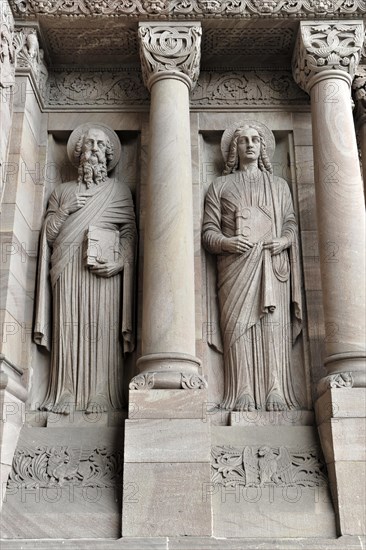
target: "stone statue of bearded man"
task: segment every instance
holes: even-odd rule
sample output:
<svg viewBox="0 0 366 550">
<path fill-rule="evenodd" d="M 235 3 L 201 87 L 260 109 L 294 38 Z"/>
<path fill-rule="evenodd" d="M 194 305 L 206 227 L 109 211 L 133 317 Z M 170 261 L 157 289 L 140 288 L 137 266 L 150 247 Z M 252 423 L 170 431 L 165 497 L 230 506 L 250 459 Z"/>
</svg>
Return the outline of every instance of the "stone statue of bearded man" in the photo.
<svg viewBox="0 0 366 550">
<path fill-rule="evenodd" d="M 78 180 L 59 185 L 51 195 L 41 233 L 34 333 L 34 342 L 51 350 L 51 369 L 47 394 L 41 409 L 67 415 L 72 410 L 81 410 L 87 413 L 106 411 L 111 408 L 118 409 L 123 405 L 122 389 L 123 355 L 134 350 L 133 321 L 133 291 L 136 233 L 134 209 L 130 190 L 126 185 L 108 176 L 120 158 L 120 144 L 117 136 L 108 126 L 87 124 L 75 129 L 68 140 L 68 156 L 78 168 Z"/>
<path fill-rule="evenodd" d="M 292 344 L 301 330 L 301 290 L 297 238 L 297 227 L 290 190 L 286 182 L 281 178 L 273 176 L 269 153 L 273 153 L 275 145 L 273 133 L 265 126 L 256 122 L 233 126 L 223 134 L 222 147 L 226 162 L 224 175 L 211 184 L 206 197 L 203 230 L 203 243 L 207 250 L 217 256 L 218 292 L 221 330 L 223 342 L 225 385 L 222 407 L 229 410 L 252 411 L 257 409 L 276 411 L 297 408 L 298 404 L 294 391 L 291 367 L 291 356 Z"/>
</svg>

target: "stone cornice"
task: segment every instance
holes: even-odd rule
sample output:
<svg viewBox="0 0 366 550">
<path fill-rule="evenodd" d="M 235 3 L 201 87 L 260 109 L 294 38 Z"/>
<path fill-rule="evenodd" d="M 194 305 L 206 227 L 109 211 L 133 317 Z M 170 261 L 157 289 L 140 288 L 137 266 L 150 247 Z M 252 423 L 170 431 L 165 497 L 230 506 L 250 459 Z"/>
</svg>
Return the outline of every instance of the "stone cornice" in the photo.
<svg viewBox="0 0 366 550">
<path fill-rule="evenodd" d="M 143 78 L 145 85 L 150 90 L 152 85 L 158 80 L 166 78 L 173 78 L 183 81 L 191 91 L 196 83 L 199 75 L 200 53 L 200 47 L 202 30 L 200 24 L 196 22 L 188 23 L 172 23 L 140 23 L 138 32 L 140 41 L 140 54 Z"/>
<path fill-rule="evenodd" d="M 347 17 L 362 18 L 366 13 L 366 4 L 365 0 L 300 0 L 133 0 L 11 0 L 10 1 L 15 17 L 44 15 L 67 16 L 88 16 L 139 17 L 155 19 L 159 17 L 180 18 L 210 18 L 214 17 L 231 18 L 273 17 L 280 18 L 343 18 Z"/>
<path fill-rule="evenodd" d="M 357 129 L 366 123 L 366 66 L 359 66 L 352 84 L 352 92 L 355 105 L 354 115 Z"/>
<path fill-rule="evenodd" d="M 350 84 L 353 78 L 359 62 L 364 41 L 364 27 L 362 22 L 349 21 L 320 23 L 314 22 L 301 22 L 293 57 L 293 75 L 295 80 L 300 87 L 309 93 L 315 83 L 324 78 L 336 77 L 344 79 Z"/>
</svg>

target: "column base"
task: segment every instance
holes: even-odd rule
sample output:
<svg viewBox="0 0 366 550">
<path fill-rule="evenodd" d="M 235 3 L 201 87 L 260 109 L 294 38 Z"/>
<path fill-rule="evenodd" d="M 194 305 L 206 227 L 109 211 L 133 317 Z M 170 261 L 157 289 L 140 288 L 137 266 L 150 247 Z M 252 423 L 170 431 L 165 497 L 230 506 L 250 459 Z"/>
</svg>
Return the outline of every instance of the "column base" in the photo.
<svg viewBox="0 0 366 550">
<path fill-rule="evenodd" d="M 366 388 L 366 356 L 365 352 L 347 352 L 345 353 L 335 354 L 326 358 L 325 363 L 329 375 L 320 380 L 317 387 L 318 397 L 333 388 Z"/>
<path fill-rule="evenodd" d="M 207 382 L 203 376 L 199 373 L 200 360 L 193 356 L 181 353 L 160 353 L 146 355 L 140 358 L 137 363 L 140 373 L 131 380 L 129 387 L 130 390 L 165 389 L 203 389 L 207 387 Z"/>
</svg>

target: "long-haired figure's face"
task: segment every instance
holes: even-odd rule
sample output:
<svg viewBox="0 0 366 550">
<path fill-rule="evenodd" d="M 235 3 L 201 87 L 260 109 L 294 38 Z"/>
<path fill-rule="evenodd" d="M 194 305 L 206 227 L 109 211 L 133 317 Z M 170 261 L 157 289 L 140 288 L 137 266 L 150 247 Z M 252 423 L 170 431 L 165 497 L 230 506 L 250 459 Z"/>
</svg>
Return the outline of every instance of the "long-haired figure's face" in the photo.
<svg viewBox="0 0 366 550">
<path fill-rule="evenodd" d="M 261 150 L 261 140 L 257 130 L 254 128 L 249 127 L 240 129 L 240 132 L 237 138 L 237 149 L 239 160 L 240 165 L 252 163 L 258 160 Z"/>
</svg>

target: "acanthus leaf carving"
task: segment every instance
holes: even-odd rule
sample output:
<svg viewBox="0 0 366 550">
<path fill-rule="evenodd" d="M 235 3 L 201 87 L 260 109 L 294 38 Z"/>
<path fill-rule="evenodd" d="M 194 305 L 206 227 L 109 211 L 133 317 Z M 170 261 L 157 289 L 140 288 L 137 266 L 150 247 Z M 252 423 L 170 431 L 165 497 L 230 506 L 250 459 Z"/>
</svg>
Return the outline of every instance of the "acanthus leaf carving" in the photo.
<svg viewBox="0 0 366 550">
<path fill-rule="evenodd" d="M 326 392 L 326 391 L 330 389 L 343 388 L 352 388 L 354 384 L 354 380 L 351 372 L 341 372 L 343 373 L 338 373 L 330 375 L 325 377 L 320 380 L 317 387 L 317 391 L 319 396 Z"/>
<path fill-rule="evenodd" d="M 354 116 L 356 123 L 356 127 L 359 128 L 366 123 L 366 66 L 359 66 L 356 74 L 352 84 L 353 99 L 355 104 Z"/>
<path fill-rule="evenodd" d="M 92 0 L 10 0 L 15 14 L 21 15 L 31 15 L 42 14 L 70 16 L 77 15 L 94 15 L 134 17 L 138 16 L 151 17 L 162 15 L 178 18 L 182 15 L 208 17 L 220 15 L 222 17 L 267 17 L 275 14 L 281 17 L 303 17 L 326 16 L 364 15 L 366 11 L 364 0 L 313 0 L 175 0 L 119 0 L 100 0 L 96 2 Z"/>
<path fill-rule="evenodd" d="M 188 375 L 182 374 L 181 377 L 181 385 L 183 389 L 203 389 L 208 387 L 207 382 L 203 376 L 199 375 Z"/>
<path fill-rule="evenodd" d="M 292 449 L 282 446 L 274 447 L 264 446 L 247 446 L 242 449 L 229 446 L 217 446 L 212 448 L 212 482 L 224 486 L 232 486 L 237 485 L 257 487 L 270 485 L 279 486 L 294 486 L 310 487 L 321 486 L 326 483 L 325 467 L 319 456 L 318 449 L 314 447 L 307 449 Z"/>
<path fill-rule="evenodd" d="M 199 24 L 186 24 L 182 25 L 169 23 L 169 25 L 159 24 L 142 25 L 139 27 L 140 53 L 144 83 L 149 90 L 153 83 L 160 78 L 168 75 L 183 80 L 191 90 L 194 86 L 199 76 L 200 52 L 200 47 L 202 30 Z"/>
<path fill-rule="evenodd" d="M 25 447 L 17 449 L 13 459 L 12 469 L 9 476 L 8 483 L 9 488 L 15 488 L 21 485 L 28 488 L 58 486 L 70 484 L 83 487 L 113 487 L 122 483 L 123 463 L 122 451 L 113 452 L 103 446 L 93 449 L 73 448 L 66 446 L 39 446 L 33 449 Z"/>
<path fill-rule="evenodd" d="M 86 72 L 74 71 L 51 72 L 48 82 L 48 93 L 47 102 L 50 106 L 61 105 L 70 105 L 74 106 L 81 105 L 142 105 L 147 104 L 149 99 L 147 91 L 143 85 L 140 73 L 132 71 L 88 71 Z"/>
<path fill-rule="evenodd" d="M 147 373 L 145 374 L 141 374 L 137 375 L 133 378 L 132 379 L 129 385 L 129 389 L 132 390 L 140 390 L 153 389 L 155 381 L 154 380 L 154 373 Z"/>
<path fill-rule="evenodd" d="M 30 27 L 19 27 L 15 29 L 13 42 L 16 56 L 16 69 L 20 70 L 24 69 L 32 71 L 39 90 L 44 94 L 46 89 L 46 84 L 48 76 L 48 71 L 44 61 L 44 51 L 39 46 L 37 34 L 37 29 Z"/>
<path fill-rule="evenodd" d="M 333 71 L 337 74 L 347 75 L 351 83 L 361 56 L 361 51 L 364 40 L 364 30 L 362 22 L 358 23 L 350 22 L 325 23 L 301 22 L 293 58 L 293 72 L 294 78 L 301 88 L 309 92 L 312 86 L 323 71 Z"/>
<path fill-rule="evenodd" d="M 1 22 L 0 25 L 0 88 L 11 88 L 14 84 L 15 60 L 16 60 L 15 49 L 13 44 L 14 30 L 14 23 L 12 15 L 8 6 L 7 2 L 1 2 L 0 9 Z"/>
<path fill-rule="evenodd" d="M 290 71 L 281 71 L 251 70 L 229 72 L 201 71 L 196 87 L 190 95 L 191 108 L 200 107 L 214 108 L 218 106 L 228 107 L 244 105 L 276 105 L 305 104 L 309 103 L 308 95 L 295 84 Z M 50 73 L 47 83 L 46 105 L 52 107 L 59 105 L 76 107 L 88 105 L 93 106 L 125 106 L 136 105 L 147 106 L 149 102 L 149 94 L 144 86 L 140 73 L 135 71 L 63 71 Z"/>
</svg>

